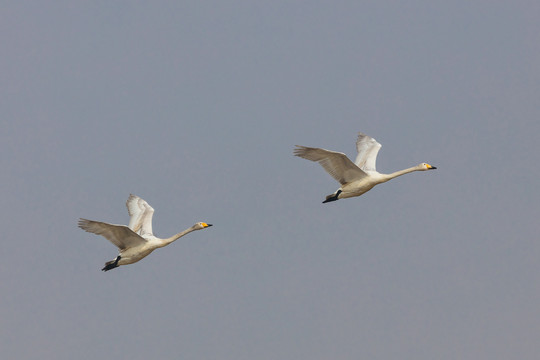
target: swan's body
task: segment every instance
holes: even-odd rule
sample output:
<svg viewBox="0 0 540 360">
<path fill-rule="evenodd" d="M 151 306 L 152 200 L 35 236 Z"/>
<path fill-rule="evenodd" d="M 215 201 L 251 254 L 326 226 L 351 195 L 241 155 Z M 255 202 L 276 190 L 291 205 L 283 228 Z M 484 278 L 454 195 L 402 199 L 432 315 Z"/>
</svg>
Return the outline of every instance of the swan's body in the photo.
<svg viewBox="0 0 540 360">
<path fill-rule="evenodd" d="M 323 203 L 334 201 L 339 199 L 360 196 L 371 189 L 378 184 L 386 182 L 394 178 L 411 172 L 418 171 L 432 170 L 437 168 L 425 163 L 413 167 L 389 174 L 382 174 L 376 171 L 376 158 L 381 146 L 376 140 L 364 134 L 359 133 L 356 144 L 358 153 L 357 157 L 354 163 L 343 153 L 331 151 L 325 149 L 308 147 L 296 145 L 298 147 L 294 149 L 294 155 L 301 157 L 305 159 L 318 162 L 329 174 L 341 184 L 341 187 L 332 194 L 328 195 Z"/>
<path fill-rule="evenodd" d="M 202 222 L 199 222 L 189 228 L 166 239 L 161 239 L 154 236 L 152 232 L 152 220 L 154 209 L 144 200 L 136 196 L 131 194 L 126 203 L 130 217 L 129 226 L 112 224 L 84 219 L 79 220 L 78 225 L 81 229 L 104 237 L 119 248 L 119 254 L 115 260 L 107 262 L 102 270 L 107 271 L 119 266 L 135 263 L 147 256 L 156 249 L 168 245 L 183 236 L 193 231 L 203 229 L 213 225 Z"/>
</svg>

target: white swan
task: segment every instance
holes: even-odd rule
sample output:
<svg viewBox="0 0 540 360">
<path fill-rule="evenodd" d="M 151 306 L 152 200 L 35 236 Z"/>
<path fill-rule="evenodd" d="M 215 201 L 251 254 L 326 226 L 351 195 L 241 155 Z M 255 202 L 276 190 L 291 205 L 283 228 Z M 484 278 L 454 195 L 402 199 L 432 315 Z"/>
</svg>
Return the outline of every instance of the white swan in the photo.
<svg viewBox="0 0 540 360">
<path fill-rule="evenodd" d="M 191 227 L 177 234 L 165 239 L 161 239 L 154 236 L 152 232 L 152 220 L 154 209 L 144 200 L 137 196 L 130 194 L 126 204 L 130 218 L 129 226 L 121 225 L 117 225 L 84 219 L 79 220 L 78 225 L 81 229 L 104 237 L 118 247 L 120 251 L 116 259 L 105 263 L 105 267 L 101 270 L 107 271 L 119 266 L 135 263 L 147 256 L 156 249 L 168 245 L 183 236 L 193 231 L 203 229 L 213 225 L 202 222 L 198 222 Z"/>
<path fill-rule="evenodd" d="M 342 185 L 337 191 L 332 194 L 328 195 L 323 203 L 334 201 L 339 199 L 360 196 L 371 189 L 378 184 L 386 182 L 394 178 L 411 172 L 418 171 L 432 170 L 437 168 L 426 163 L 422 163 L 416 166 L 389 174 L 382 174 L 376 171 L 376 158 L 381 146 L 376 140 L 360 132 L 356 143 L 358 154 L 354 163 L 343 153 L 331 151 L 319 148 L 315 148 L 296 145 L 294 151 L 294 155 L 301 157 L 305 159 L 318 162 L 328 173 Z"/>
</svg>

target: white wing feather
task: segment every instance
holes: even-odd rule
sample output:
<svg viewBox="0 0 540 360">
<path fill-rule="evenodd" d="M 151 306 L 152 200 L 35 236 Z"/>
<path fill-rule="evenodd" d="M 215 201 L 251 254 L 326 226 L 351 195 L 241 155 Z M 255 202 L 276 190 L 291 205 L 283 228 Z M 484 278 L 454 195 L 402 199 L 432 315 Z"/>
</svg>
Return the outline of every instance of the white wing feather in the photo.
<svg viewBox="0 0 540 360">
<path fill-rule="evenodd" d="M 136 233 L 142 235 L 153 235 L 152 226 L 152 221 L 154 210 L 146 201 L 136 195 L 130 194 L 130 195 L 126 203 L 126 205 L 130 219 L 128 227 Z"/>
<path fill-rule="evenodd" d="M 355 163 L 358 167 L 365 171 L 376 171 L 376 161 L 377 155 L 381 147 L 381 144 L 371 137 L 359 132 L 356 144 L 358 154 L 356 158 Z"/>
<path fill-rule="evenodd" d="M 298 147 L 294 149 L 294 155 L 301 157 L 305 159 L 318 162 L 333 178 L 343 185 L 353 181 L 358 180 L 368 175 L 350 160 L 345 154 L 338 152 L 330 151 L 325 149 L 308 147 L 296 145 Z"/>
<path fill-rule="evenodd" d="M 146 240 L 125 225 L 117 225 L 101 222 L 84 219 L 81 218 L 78 223 L 78 226 L 82 229 L 88 232 L 103 236 L 104 237 L 115 245 L 121 250 L 141 245 L 147 242 Z"/>
</svg>

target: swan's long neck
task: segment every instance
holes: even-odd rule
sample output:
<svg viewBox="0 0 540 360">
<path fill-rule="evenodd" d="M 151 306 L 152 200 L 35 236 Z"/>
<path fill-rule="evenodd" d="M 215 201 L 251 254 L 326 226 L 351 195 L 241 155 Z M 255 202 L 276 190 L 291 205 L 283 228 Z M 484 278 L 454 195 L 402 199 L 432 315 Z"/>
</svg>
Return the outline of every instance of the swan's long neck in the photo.
<svg viewBox="0 0 540 360">
<path fill-rule="evenodd" d="M 390 174 L 386 174 L 384 175 L 385 179 L 385 181 L 387 181 L 405 174 L 410 173 L 415 171 L 419 171 L 419 169 L 416 165 L 415 167 L 408 168 L 403 170 L 397 171 Z"/>
<path fill-rule="evenodd" d="M 193 226 L 189 228 L 170 237 L 165 239 L 162 239 L 162 245 L 160 246 L 165 246 L 173 242 L 191 232 L 195 230 L 195 226 Z"/>
</svg>

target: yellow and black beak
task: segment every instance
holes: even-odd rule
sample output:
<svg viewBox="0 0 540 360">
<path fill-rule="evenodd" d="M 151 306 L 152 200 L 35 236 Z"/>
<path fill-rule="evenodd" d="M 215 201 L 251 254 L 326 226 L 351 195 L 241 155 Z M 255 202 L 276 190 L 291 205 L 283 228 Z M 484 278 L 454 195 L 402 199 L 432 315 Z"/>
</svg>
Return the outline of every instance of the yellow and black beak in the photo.
<svg viewBox="0 0 540 360">
<path fill-rule="evenodd" d="M 212 224 L 202 223 L 202 224 L 204 228 L 209 227 L 214 225 Z"/>
<path fill-rule="evenodd" d="M 432 170 L 437 169 L 437 167 L 429 165 L 430 164 L 427 164 L 428 168 L 428 170 Z"/>
</svg>

